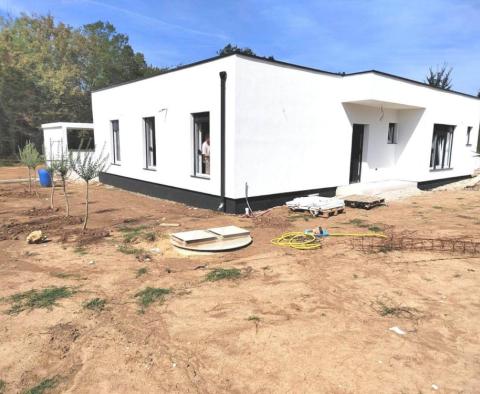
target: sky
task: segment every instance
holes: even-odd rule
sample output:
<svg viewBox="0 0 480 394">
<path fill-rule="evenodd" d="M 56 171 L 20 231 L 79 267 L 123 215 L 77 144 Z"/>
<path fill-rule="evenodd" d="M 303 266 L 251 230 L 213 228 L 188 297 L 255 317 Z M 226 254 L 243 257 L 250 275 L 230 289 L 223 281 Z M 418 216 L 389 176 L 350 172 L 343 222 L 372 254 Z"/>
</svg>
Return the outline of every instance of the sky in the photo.
<svg viewBox="0 0 480 394">
<path fill-rule="evenodd" d="M 0 16 L 16 16 L 23 12 L 31 14 L 51 14 L 58 20 L 75 27 L 100 20 L 112 22 L 120 33 L 127 34 L 134 49 L 143 53 L 148 63 L 161 67 L 185 64 L 211 57 L 228 43 L 250 48 L 259 55 L 266 56 L 274 55 L 275 59 L 334 72 L 352 72 L 374 69 L 422 81 L 430 67 L 436 68 L 446 63 L 452 67 L 453 89 L 476 95 L 480 88 L 480 0 L 298 0 L 294 1 L 274 0 L 209 0 L 168 0 L 0 0 Z"/>
</svg>

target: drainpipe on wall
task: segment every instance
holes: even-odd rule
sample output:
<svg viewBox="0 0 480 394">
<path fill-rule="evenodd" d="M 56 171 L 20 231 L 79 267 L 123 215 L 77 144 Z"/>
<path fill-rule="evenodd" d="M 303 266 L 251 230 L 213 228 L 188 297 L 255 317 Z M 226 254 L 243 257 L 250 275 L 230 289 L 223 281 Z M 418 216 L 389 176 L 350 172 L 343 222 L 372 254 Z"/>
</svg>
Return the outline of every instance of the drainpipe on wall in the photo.
<svg viewBox="0 0 480 394">
<path fill-rule="evenodd" d="M 220 140 L 221 162 L 220 192 L 221 197 L 221 201 L 218 210 L 223 210 L 221 211 L 226 212 L 225 185 L 225 93 L 227 74 L 225 71 L 219 72 L 220 80 Z"/>
</svg>

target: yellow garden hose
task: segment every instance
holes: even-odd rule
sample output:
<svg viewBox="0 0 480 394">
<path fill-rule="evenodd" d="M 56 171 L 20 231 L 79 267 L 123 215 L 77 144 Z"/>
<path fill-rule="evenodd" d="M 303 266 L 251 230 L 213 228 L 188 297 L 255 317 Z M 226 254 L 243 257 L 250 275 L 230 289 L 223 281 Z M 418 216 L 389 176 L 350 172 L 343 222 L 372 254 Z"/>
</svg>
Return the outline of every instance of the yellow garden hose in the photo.
<svg viewBox="0 0 480 394">
<path fill-rule="evenodd" d="M 286 232 L 280 236 L 271 240 L 271 244 L 278 246 L 287 246 L 299 250 L 312 250 L 322 248 L 322 243 L 321 238 L 316 237 L 313 233 L 297 232 Z M 386 234 L 380 233 L 369 232 L 367 233 L 327 233 L 324 237 L 328 236 L 341 237 L 364 237 L 387 238 Z"/>
<path fill-rule="evenodd" d="M 287 246 L 299 250 L 312 250 L 317 249 L 322 247 L 321 240 L 317 238 L 312 234 L 306 234 L 302 232 L 287 232 L 278 237 L 271 240 L 271 244 L 279 246 Z"/>
</svg>

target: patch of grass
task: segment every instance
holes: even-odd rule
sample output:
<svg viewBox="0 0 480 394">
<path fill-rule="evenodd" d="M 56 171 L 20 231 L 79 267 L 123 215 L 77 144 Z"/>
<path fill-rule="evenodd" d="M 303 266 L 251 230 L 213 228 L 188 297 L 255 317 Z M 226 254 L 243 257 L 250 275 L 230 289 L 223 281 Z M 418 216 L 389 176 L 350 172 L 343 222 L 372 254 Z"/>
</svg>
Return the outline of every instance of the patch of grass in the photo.
<svg viewBox="0 0 480 394">
<path fill-rule="evenodd" d="M 212 270 L 206 275 L 206 280 L 209 281 L 216 281 L 226 279 L 231 280 L 233 280 L 237 279 L 241 277 L 241 272 L 239 269 L 235 268 L 228 269 L 220 268 L 216 268 Z"/>
<path fill-rule="evenodd" d="M 370 226 L 370 224 L 369 224 L 362 219 L 356 218 L 355 218 L 351 220 L 346 224 L 351 224 L 358 227 L 362 228 L 366 228 Z"/>
<path fill-rule="evenodd" d="M 29 291 L 21 293 L 18 293 L 4 299 L 5 300 L 12 303 L 11 308 L 6 312 L 9 314 L 17 314 L 25 310 L 45 308 L 51 309 L 52 307 L 57 305 L 57 300 L 70 297 L 76 292 L 72 289 L 64 286 L 62 287 L 50 287 L 40 290 L 33 289 Z"/>
<path fill-rule="evenodd" d="M 147 252 L 142 248 L 135 248 L 128 245 L 123 244 L 119 246 L 118 249 L 121 253 L 138 256 L 139 255 L 145 254 Z"/>
<path fill-rule="evenodd" d="M 94 298 L 84 303 L 83 306 L 86 310 L 87 309 L 95 311 L 100 312 L 104 310 L 106 304 L 106 300 L 101 298 Z"/>
<path fill-rule="evenodd" d="M 252 315 L 248 317 L 247 320 L 249 321 L 253 321 L 257 323 L 261 321 L 260 317 L 256 316 L 257 315 Z"/>
<path fill-rule="evenodd" d="M 143 234 L 143 239 L 146 241 L 152 242 L 156 240 L 156 233 L 154 232 L 147 232 Z"/>
<path fill-rule="evenodd" d="M 435 205 L 433 206 L 432 207 L 432 208 L 437 209 L 444 209 L 442 208 L 444 207 Z"/>
<path fill-rule="evenodd" d="M 155 241 L 156 237 L 156 233 L 152 231 L 147 232 L 144 230 L 148 227 L 143 225 L 136 227 L 123 227 L 119 229 L 123 234 L 123 243 L 132 243 L 140 239 L 151 242 Z"/>
<path fill-rule="evenodd" d="M 23 394 L 42 394 L 46 392 L 46 390 L 48 390 L 53 388 L 58 384 L 58 380 L 55 376 L 55 378 L 49 378 L 45 379 L 42 381 L 37 385 L 23 392 Z"/>
<path fill-rule="evenodd" d="M 358 275 L 357 274 L 353 274 L 353 278 L 356 279 L 358 279 Z"/>
<path fill-rule="evenodd" d="M 301 219 L 305 220 L 303 221 L 308 221 L 312 218 L 306 213 L 292 213 L 287 216 L 287 220 L 290 221 L 295 221 Z"/>
<path fill-rule="evenodd" d="M 5 381 L 0 379 L 0 394 L 1 394 L 5 393 L 7 384 L 6 383 Z"/>
<path fill-rule="evenodd" d="M 372 225 L 368 227 L 368 230 L 372 232 L 383 232 L 384 230 L 383 228 L 377 225 Z"/>
<path fill-rule="evenodd" d="M 138 269 L 136 273 L 136 278 L 138 278 L 143 275 L 147 274 L 148 270 L 146 267 L 141 267 L 143 268 Z"/>
<path fill-rule="evenodd" d="M 143 313 L 147 307 L 156 301 L 163 302 L 165 298 L 165 295 L 169 294 L 172 290 L 165 288 L 158 288 L 148 287 L 143 290 L 135 294 L 135 298 L 138 298 L 138 302 L 141 308 L 141 312 Z"/>
<path fill-rule="evenodd" d="M 400 305 L 394 303 L 389 299 L 386 298 L 382 299 L 377 299 L 375 303 L 374 308 L 382 317 L 389 316 L 393 316 L 399 318 L 406 318 L 410 319 L 415 318 L 419 311 L 414 308 Z"/>
<path fill-rule="evenodd" d="M 84 255 L 88 253 L 88 250 L 83 246 L 78 246 L 74 248 L 74 253 L 81 255 Z"/>
</svg>

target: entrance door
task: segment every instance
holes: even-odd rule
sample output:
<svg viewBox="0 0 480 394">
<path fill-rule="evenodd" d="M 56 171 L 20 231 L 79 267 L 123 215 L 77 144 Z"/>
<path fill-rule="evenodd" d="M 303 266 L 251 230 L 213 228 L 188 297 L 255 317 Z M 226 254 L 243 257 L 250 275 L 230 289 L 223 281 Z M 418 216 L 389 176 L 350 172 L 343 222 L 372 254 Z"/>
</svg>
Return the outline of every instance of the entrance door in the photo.
<svg viewBox="0 0 480 394">
<path fill-rule="evenodd" d="M 362 154 L 363 152 L 364 129 L 364 125 L 358 124 L 353 124 L 352 141 L 351 157 L 350 170 L 350 178 L 349 180 L 350 184 L 355 183 L 359 183 L 361 179 Z"/>
</svg>

